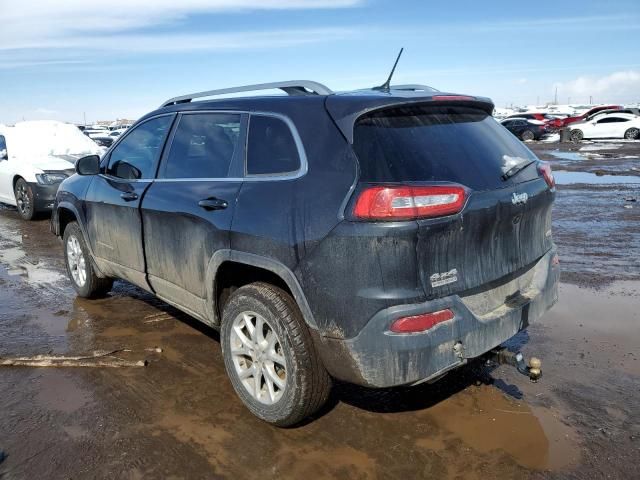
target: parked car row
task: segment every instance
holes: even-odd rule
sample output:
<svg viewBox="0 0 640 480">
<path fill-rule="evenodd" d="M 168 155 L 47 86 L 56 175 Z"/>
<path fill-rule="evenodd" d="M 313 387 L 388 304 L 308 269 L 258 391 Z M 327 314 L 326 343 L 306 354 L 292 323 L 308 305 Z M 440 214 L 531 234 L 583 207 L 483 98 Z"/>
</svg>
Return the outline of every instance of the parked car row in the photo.
<svg viewBox="0 0 640 480">
<path fill-rule="evenodd" d="M 520 119 L 535 120 L 541 122 L 548 127 L 548 130 L 558 129 L 563 126 L 563 120 L 559 117 L 550 114 L 544 113 L 517 113 L 519 114 L 514 114 L 507 117 L 506 120 L 515 119 Z"/>
<path fill-rule="evenodd" d="M 121 125 L 116 128 L 110 128 L 97 125 L 90 127 L 79 127 L 83 133 L 93 140 L 98 146 L 109 148 L 113 143 L 115 139 L 130 127 L 130 125 Z"/>
<path fill-rule="evenodd" d="M 584 139 L 603 139 L 607 138 L 635 140 L 640 138 L 640 109 L 635 107 L 624 108 L 618 105 L 602 105 L 590 109 L 582 114 L 563 118 L 543 112 L 529 112 L 513 114 L 506 117 L 501 123 L 506 128 L 523 141 L 539 140 L 562 129 L 568 129 L 570 139 L 576 143 Z"/>
<path fill-rule="evenodd" d="M 562 127 L 566 127 L 573 123 L 577 122 L 581 122 L 587 120 L 592 117 L 602 112 L 607 111 L 613 111 L 622 109 L 622 106 L 618 105 L 602 105 L 593 108 L 589 110 L 581 115 L 575 116 L 570 116 L 563 119 Z"/>
</svg>

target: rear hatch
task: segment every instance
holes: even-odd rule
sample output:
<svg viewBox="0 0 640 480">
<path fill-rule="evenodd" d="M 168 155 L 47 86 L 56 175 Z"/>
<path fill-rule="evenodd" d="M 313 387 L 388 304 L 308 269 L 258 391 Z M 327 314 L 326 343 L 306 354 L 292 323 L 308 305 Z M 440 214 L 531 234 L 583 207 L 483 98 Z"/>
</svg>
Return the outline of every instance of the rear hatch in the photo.
<svg viewBox="0 0 640 480">
<path fill-rule="evenodd" d="M 427 103 L 389 107 L 360 116 L 354 125 L 353 144 L 360 166 L 360 191 L 374 185 L 407 185 L 412 186 L 457 184 L 466 187 L 468 197 L 459 213 L 433 218 L 418 218 L 418 225 L 417 253 L 420 280 L 429 298 L 464 292 L 470 293 L 492 287 L 525 271 L 552 247 L 551 230 L 551 209 L 554 193 L 538 170 L 538 162 L 534 154 L 488 114 L 486 110 L 456 102 L 455 104 Z M 515 166 L 528 165 L 513 176 L 504 175 Z"/>
</svg>

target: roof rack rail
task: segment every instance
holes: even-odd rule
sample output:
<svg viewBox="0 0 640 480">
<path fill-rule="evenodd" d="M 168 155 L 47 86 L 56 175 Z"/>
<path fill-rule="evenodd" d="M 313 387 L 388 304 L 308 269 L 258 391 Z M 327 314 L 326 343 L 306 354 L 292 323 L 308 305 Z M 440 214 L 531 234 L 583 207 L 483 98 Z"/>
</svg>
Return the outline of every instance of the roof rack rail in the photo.
<svg viewBox="0 0 640 480">
<path fill-rule="evenodd" d="M 390 88 L 391 90 L 412 91 L 439 91 L 432 87 L 426 85 L 414 84 L 406 84 L 404 85 L 391 85 Z"/>
<path fill-rule="evenodd" d="M 164 102 L 160 108 L 175 104 L 191 102 L 193 99 L 228 94 L 264 90 L 279 89 L 291 96 L 304 95 L 329 95 L 333 93 L 329 88 L 322 84 L 317 82 L 306 80 L 292 80 L 286 81 L 258 84 L 234 87 L 229 88 L 205 91 L 174 97 Z"/>
</svg>

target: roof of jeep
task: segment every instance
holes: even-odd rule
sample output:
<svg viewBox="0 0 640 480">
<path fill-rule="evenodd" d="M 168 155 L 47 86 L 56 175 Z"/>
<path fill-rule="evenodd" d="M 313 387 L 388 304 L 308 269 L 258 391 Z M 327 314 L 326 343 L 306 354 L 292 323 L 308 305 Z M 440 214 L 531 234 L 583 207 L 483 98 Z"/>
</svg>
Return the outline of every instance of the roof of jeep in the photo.
<svg viewBox="0 0 640 480">
<path fill-rule="evenodd" d="M 458 94 L 435 91 L 424 91 L 394 90 L 393 87 L 390 91 L 368 90 L 360 90 L 322 95 L 313 94 L 303 95 L 267 95 L 221 98 L 183 102 L 162 107 L 144 116 L 141 120 L 161 113 L 206 110 L 217 110 L 251 112 L 269 112 L 292 116 L 299 114 L 308 115 L 311 108 L 324 106 L 350 143 L 353 141 L 353 126 L 357 118 L 366 113 L 383 108 L 412 104 L 427 103 L 436 105 L 447 104 L 462 104 L 479 108 L 492 115 L 494 103 L 487 97 L 471 97 Z"/>
</svg>

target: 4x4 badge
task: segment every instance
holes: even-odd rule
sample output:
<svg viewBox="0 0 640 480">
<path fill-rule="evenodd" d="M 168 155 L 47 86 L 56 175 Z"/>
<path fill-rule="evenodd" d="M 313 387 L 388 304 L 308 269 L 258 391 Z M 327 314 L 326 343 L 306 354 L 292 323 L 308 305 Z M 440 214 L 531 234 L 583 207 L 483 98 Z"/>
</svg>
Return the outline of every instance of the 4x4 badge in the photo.
<svg viewBox="0 0 640 480">
<path fill-rule="evenodd" d="M 526 204 L 526 203 L 528 199 L 528 195 L 526 192 L 519 194 L 518 194 L 514 192 L 511 199 L 512 203 L 512 204 L 516 205 L 521 204 Z"/>
<path fill-rule="evenodd" d="M 435 288 L 444 285 L 456 282 L 458 280 L 457 275 L 457 269 L 455 268 L 447 272 L 440 273 L 436 273 L 430 276 L 431 286 Z"/>
</svg>

